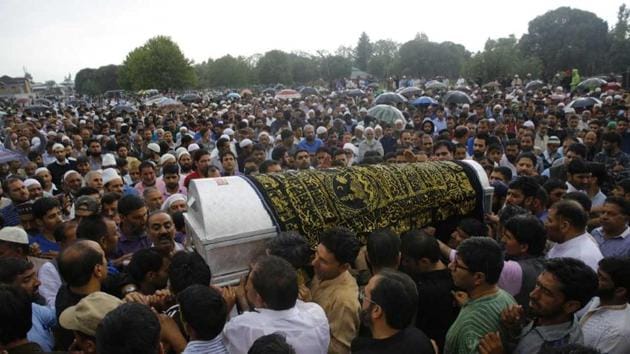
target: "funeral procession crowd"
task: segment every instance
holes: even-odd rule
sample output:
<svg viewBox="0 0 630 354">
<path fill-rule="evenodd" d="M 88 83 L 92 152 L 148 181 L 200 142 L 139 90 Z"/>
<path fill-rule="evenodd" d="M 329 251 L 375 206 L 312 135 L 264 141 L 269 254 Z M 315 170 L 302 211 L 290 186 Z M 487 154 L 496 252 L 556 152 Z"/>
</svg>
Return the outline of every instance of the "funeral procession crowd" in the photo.
<svg viewBox="0 0 630 354">
<path fill-rule="evenodd" d="M 96 97 L 54 98 L 47 102 L 0 101 L 2 116 L 0 160 L 0 353 L 335 353 L 589 353 L 630 354 L 630 164 L 629 95 L 615 77 L 548 83 L 517 75 L 510 79 L 481 86 L 464 80 L 400 78 L 377 83 L 347 79 L 325 87 L 251 89 L 178 95 L 174 93 L 119 93 Z M 459 166 L 461 160 L 473 160 L 481 166 L 495 192 L 482 217 L 462 217 L 447 225 L 428 224 L 400 232 L 388 228 L 366 231 L 331 224 L 311 242 L 296 230 L 283 230 L 268 240 L 263 253 L 250 261 L 249 273 L 236 284 L 215 284 L 214 272 L 195 246 L 185 221 L 191 190 L 200 179 L 292 174 L 299 177 L 311 173 L 406 165 Z M 237 220 L 217 220 L 229 224 Z"/>
</svg>

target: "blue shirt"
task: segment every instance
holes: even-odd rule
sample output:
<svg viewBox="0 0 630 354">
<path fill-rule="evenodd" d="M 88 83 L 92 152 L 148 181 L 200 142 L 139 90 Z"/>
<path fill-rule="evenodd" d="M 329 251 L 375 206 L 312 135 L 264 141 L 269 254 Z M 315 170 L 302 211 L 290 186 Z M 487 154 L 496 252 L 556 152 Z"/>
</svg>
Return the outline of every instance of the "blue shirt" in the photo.
<svg viewBox="0 0 630 354">
<path fill-rule="evenodd" d="M 55 343 L 52 330 L 57 324 L 56 314 L 54 309 L 33 303 L 32 306 L 32 326 L 27 335 L 27 339 L 40 345 L 44 352 L 52 351 Z"/>
<path fill-rule="evenodd" d="M 626 229 L 619 235 L 615 237 L 611 238 L 606 238 L 602 227 L 599 227 L 591 231 L 591 234 L 597 243 L 603 256 L 605 257 L 620 256 L 630 256 L 630 237 L 627 236 L 630 235 L 630 228 L 626 227 Z"/>
<path fill-rule="evenodd" d="M 19 216 L 18 210 L 15 204 L 11 203 L 11 204 L 7 206 L 0 210 L 0 214 L 4 220 L 4 226 L 19 226 L 21 223 Z"/>
<path fill-rule="evenodd" d="M 33 236 L 29 236 L 29 245 L 36 243 L 38 244 L 41 251 L 42 252 L 48 252 L 52 251 L 56 252 L 60 252 L 60 245 L 55 242 L 49 240 L 41 234 L 40 234 Z"/>
<path fill-rule="evenodd" d="M 314 155 L 317 151 L 319 148 L 323 146 L 323 142 L 320 138 L 315 138 L 315 140 L 311 143 L 309 143 L 306 139 L 302 139 L 298 145 L 297 147 L 299 151 L 299 149 L 303 149 L 309 152 L 309 154 Z"/>
<path fill-rule="evenodd" d="M 189 342 L 182 353 L 183 354 L 192 354 L 197 353 L 202 354 L 229 354 L 223 342 L 221 333 L 213 339 L 208 341 L 194 340 Z"/>
</svg>

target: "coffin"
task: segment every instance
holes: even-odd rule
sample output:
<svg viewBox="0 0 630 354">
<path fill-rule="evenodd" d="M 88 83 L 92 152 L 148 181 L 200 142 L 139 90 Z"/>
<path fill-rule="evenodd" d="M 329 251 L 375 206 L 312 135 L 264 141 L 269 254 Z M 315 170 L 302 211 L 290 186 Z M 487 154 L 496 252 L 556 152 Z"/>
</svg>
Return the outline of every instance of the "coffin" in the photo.
<svg viewBox="0 0 630 354">
<path fill-rule="evenodd" d="M 293 230 L 300 232 L 312 246 L 316 245 L 321 231 L 334 226 L 345 226 L 355 231 L 363 239 L 372 231 L 383 228 L 390 228 L 399 233 L 427 225 L 456 220 L 464 216 L 482 218 L 484 210 L 490 209 L 493 190 L 482 167 L 472 160 L 463 161 L 361 166 L 335 169 L 299 171 L 253 176 L 239 176 L 192 180 L 188 193 L 188 211 L 185 215 L 187 232 L 195 250 L 203 256 L 213 272 L 213 283 L 222 285 L 235 282 L 248 272 L 250 262 L 265 251 L 265 242 L 282 231 Z"/>
</svg>

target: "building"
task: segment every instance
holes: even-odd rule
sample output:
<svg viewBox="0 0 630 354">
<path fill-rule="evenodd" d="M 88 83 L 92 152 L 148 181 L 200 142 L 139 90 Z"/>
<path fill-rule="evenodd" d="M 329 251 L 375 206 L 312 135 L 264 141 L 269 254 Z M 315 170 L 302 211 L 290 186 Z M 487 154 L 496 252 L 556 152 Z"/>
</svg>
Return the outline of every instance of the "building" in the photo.
<svg viewBox="0 0 630 354">
<path fill-rule="evenodd" d="M 18 97 L 18 98 L 31 96 L 32 90 L 30 80 L 24 77 L 13 78 L 5 75 L 0 78 L 0 97 Z"/>
</svg>

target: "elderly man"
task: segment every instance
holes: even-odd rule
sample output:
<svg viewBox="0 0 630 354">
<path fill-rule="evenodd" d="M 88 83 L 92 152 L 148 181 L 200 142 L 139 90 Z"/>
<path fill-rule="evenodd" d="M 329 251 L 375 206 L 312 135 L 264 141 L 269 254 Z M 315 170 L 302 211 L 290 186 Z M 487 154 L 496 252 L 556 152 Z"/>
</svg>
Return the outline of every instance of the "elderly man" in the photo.
<svg viewBox="0 0 630 354">
<path fill-rule="evenodd" d="M 87 187 L 91 187 L 99 191 L 100 194 L 102 195 L 104 191 L 103 186 L 103 180 L 102 173 L 99 169 L 98 171 L 92 171 L 88 172 L 85 176 L 85 184 Z"/>
<path fill-rule="evenodd" d="M 305 126 L 303 130 L 304 134 L 304 137 L 297 146 L 298 149 L 303 149 L 307 151 L 310 155 L 314 155 L 317 151 L 317 149 L 324 145 L 323 141 L 315 136 L 315 128 L 310 124 Z"/>
<path fill-rule="evenodd" d="M 359 154 L 358 159 L 361 163 L 362 162 L 367 151 L 376 151 L 381 157 L 384 156 L 384 152 L 383 147 L 379 141 L 375 139 L 375 133 L 373 128 L 369 127 L 365 129 L 365 140 L 361 141 L 358 146 L 359 150 Z"/>
</svg>

